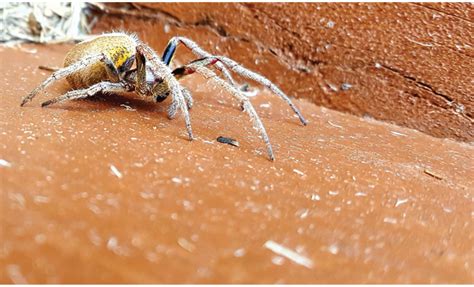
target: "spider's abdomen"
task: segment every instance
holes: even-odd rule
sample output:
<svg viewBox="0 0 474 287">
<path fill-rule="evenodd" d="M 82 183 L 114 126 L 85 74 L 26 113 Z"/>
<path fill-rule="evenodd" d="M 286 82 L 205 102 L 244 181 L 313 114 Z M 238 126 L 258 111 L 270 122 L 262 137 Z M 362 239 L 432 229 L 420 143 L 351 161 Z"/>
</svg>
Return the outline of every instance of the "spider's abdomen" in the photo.
<svg viewBox="0 0 474 287">
<path fill-rule="evenodd" d="M 129 59 L 134 56 L 137 44 L 137 40 L 135 38 L 124 33 L 111 33 L 99 36 L 93 39 L 84 41 L 74 46 L 67 54 L 64 61 L 64 66 L 66 67 L 88 56 L 99 54 L 103 53 L 113 62 L 118 69 Z M 72 74 L 67 79 L 74 89 L 88 87 L 96 83 L 109 80 L 104 64 L 105 63 L 100 62 L 92 64 L 85 68 Z"/>
</svg>

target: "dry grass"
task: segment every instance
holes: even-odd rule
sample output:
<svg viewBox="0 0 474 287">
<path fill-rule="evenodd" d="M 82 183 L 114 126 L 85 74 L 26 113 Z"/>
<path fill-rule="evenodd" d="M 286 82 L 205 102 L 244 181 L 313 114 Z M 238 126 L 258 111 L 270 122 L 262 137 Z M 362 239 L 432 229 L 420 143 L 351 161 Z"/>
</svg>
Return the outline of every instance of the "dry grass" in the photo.
<svg viewBox="0 0 474 287">
<path fill-rule="evenodd" d="M 21 3 L 9 2 L 0 4 L 0 9 L 2 16 L 2 20 L 0 23 L 1 32 L 0 37 L 0 43 L 11 45 L 27 42 L 42 43 L 58 43 L 82 40 L 86 38 L 97 18 L 91 14 L 91 8 L 92 4 L 75 2 L 71 3 Z"/>
</svg>

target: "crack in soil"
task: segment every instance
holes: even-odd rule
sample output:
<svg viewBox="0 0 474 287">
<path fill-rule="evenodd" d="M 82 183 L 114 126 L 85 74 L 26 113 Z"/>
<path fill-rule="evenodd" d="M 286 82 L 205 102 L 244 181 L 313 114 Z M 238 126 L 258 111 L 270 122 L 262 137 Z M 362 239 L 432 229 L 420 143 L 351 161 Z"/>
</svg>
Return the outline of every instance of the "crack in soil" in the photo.
<svg viewBox="0 0 474 287">
<path fill-rule="evenodd" d="M 463 105 L 455 101 L 454 99 L 447 95 L 439 92 L 434 89 L 430 84 L 423 82 L 410 75 L 408 75 L 400 70 L 389 66 L 384 64 L 380 64 L 384 69 L 388 70 L 401 76 L 407 80 L 413 83 L 417 86 L 423 89 L 428 91 L 436 97 L 441 99 L 451 108 L 450 110 L 454 113 L 460 115 L 465 118 L 472 122 L 474 120 L 467 114 L 466 114 L 462 107 L 464 107 Z M 432 103 L 436 105 L 433 101 Z M 444 108 L 446 107 L 441 107 Z"/>
<path fill-rule="evenodd" d="M 465 21 L 471 24 L 474 24 L 474 23 L 472 20 L 453 14 L 450 13 L 439 9 L 433 8 L 435 7 L 426 6 L 421 3 L 409 3 L 410 5 L 414 5 L 420 7 L 431 10 L 436 11 L 442 14 L 456 18 L 460 20 Z"/>
</svg>

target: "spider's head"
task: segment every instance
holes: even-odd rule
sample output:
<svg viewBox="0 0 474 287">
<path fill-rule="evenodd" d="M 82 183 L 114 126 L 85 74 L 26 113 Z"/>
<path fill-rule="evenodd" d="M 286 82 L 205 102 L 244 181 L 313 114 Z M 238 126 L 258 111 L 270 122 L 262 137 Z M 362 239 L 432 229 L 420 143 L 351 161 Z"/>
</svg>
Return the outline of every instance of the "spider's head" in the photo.
<svg viewBox="0 0 474 287">
<path fill-rule="evenodd" d="M 158 76 L 153 73 L 151 66 L 147 65 L 146 66 L 145 80 L 140 84 L 136 87 L 139 94 L 146 97 L 152 97 L 156 102 L 160 102 L 167 98 L 169 94 L 169 88 L 167 84 L 163 79 L 163 78 Z"/>
<path fill-rule="evenodd" d="M 154 78 L 151 84 L 151 92 L 156 102 L 161 102 L 167 98 L 170 92 L 169 88 L 166 82 L 161 78 Z"/>
</svg>

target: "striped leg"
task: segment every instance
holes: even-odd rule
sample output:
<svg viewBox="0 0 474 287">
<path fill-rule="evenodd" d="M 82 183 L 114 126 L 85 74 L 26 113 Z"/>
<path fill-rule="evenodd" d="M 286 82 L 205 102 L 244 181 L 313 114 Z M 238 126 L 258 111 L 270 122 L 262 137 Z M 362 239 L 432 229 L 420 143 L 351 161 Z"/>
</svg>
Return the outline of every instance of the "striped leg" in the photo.
<svg viewBox="0 0 474 287">
<path fill-rule="evenodd" d="M 205 67 L 219 64 L 223 64 L 230 69 L 240 75 L 255 81 L 267 87 L 268 88 L 286 102 L 292 109 L 299 118 L 303 125 L 307 125 L 307 122 L 297 107 L 285 93 L 269 80 L 263 76 L 250 70 L 246 68 L 234 61 L 226 57 L 220 56 L 210 56 L 192 62 L 188 65 L 175 69 L 173 72 L 178 79 L 187 75 L 194 73 L 195 67 L 201 66 Z"/>
<path fill-rule="evenodd" d="M 193 41 L 187 38 L 183 37 L 173 37 L 169 42 L 162 56 L 162 60 L 165 64 L 169 66 L 175 54 L 177 48 L 180 43 L 182 44 L 200 58 L 211 57 L 212 55 L 201 48 Z M 226 67 L 221 63 L 216 63 L 216 67 L 221 71 L 228 82 L 233 86 L 237 87 L 237 85 Z"/>
<path fill-rule="evenodd" d="M 255 128 L 260 134 L 266 145 L 269 158 L 273 161 L 275 158 L 271 144 L 268 135 L 262 122 L 248 98 L 242 94 L 242 92 L 232 85 L 218 76 L 215 72 L 207 67 L 211 65 L 216 62 L 216 58 L 212 57 L 210 58 L 206 58 L 199 60 L 194 61 L 187 65 L 183 67 L 176 69 L 173 73 L 177 70 L 179 71 L 175 73 L 182 75 L 182 76 L 191 74 L 195 72 L 200 74 L 206 78 L 212 80 L 227 91 L 235 98 L 239 101 L 243 110 L 247 112 L 251 119 L 253 123 Z"/>
<path fill-rule="evenodd" d="M 78 99 L 85 98 L 92 96 L 100 92 L 106 93 L 110 93 L 125 92 L 131 91 L 131 88 L 124 83 L 100 82 L 88 88 L 84 89 L 74 90 L 70 91 L 65 94 L 53 99 L 47 101 L 42 103 L 40 106 L 45 107 L 52 104 L 57 103 L 68 100 Z"/>
</svg>

